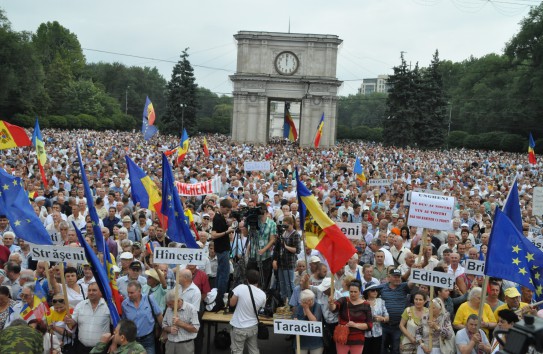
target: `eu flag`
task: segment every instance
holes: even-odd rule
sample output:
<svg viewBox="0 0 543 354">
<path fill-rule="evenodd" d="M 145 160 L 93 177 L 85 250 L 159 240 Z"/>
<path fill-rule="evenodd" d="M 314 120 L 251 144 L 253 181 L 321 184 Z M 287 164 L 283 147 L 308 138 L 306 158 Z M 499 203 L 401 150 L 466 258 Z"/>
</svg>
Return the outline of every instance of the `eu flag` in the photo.
<svg viewBox="0 0 543 354">
<path fill-rule="evenodd" d="M 113 264 L 108 246 L 103 236 L 100 225 L 100 221 L 94 205 L 93 197 L 89 186 L 81 156 L 79 146 L 77 146 L 78 161 L 80 166 L 81 176 L 84 188 L 84 195 L 87 200 L 88 212 L 91 219 L 92 226 L 95 240 L 98 252 L 102 252 L 104 263 L 103 268 L 107 275 L 108 275 L 110 291 L 117 305 L 118 311 L 122 311 L 121 309 L 122 299 L 118 290 L 113 269 Z"/>
<path fill-rule="evenodd" d="M 503 207 L 503 211 L 521 233 L 523 232 L 522 219 L 519 203 L 519 197 L 518 192 L 517 181 L 515 180 L 510 190 L 507 198 L 505 203 Z"/>
<path fill-rule="evenodd" d="M 23 183 L 20 178 L 10 175 L 4 170 L 0 168 L 0 209 L 7 217 L 16 236 L 28 242 L 41 245 L 53 245 L 51 238 L 41 221 L 34 211 L 33 207 L 29 202 L 28 196 L 23 187 Z"/>
<path fill-rule="evenodd" d="M 162 212 L 168 219 L 168 235 L 174 242 L 183 243 L 190 248 L 199 248 L 189 229 L 189 223 L 185 215 L 177 189 L 175 186 L 172 170 L 167 158 L 166 155 L 162 154 L 162 173 L 163 177 L 162 186 L 162 196 L 163 200 L 162 205 Z"/>
<path fill-rule="evenodd" d="M 492 229 L 488 246 L 487 257 L 485 268 L 485 275 L 509 280 L 531 289 L 535 292 L 538 300 L 543 300 L 543 252 L 525 237 L 515 226 L 505 213 L 496 208 Z"/>
<path fill-rule="evenodd" d="M 102 296 L 106 302 L 109 309 L 113 326 L 116 327 L 120 319 L 119 314 L 113 300 L 112 290 L 109 284 L 109 279 L 104 268 L 101 264 L 98 258 L 89 244 L 88 244 L 78 228 L 76 226 L 74 222 L 73 225 L 76 231 L 79 242 L 84 249 L 87 261 L 91 267 L 92 272 L 102 294 Z"/>
</svg>

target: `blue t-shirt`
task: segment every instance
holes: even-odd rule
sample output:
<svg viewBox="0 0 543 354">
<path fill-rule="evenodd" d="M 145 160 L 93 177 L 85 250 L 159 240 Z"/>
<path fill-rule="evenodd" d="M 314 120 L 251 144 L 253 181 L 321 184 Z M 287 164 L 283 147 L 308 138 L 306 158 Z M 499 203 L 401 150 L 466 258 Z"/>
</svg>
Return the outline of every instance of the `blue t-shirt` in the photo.
<svg viewBox="0 0 543 354">
<path fill-rule="evenodd" d="M 404 282 L 394 289 L 390 288 L 389 284 L 387 282 L 381 291 L 381 297 L 385 302 L 385 306 L 389 315 L 389 322 L 382 325 L 387 326 L 398 326 L 401 320 L 401 316 L 407 305 L 407 298 L 410 292 L 407 282 Z"/>
</svg>

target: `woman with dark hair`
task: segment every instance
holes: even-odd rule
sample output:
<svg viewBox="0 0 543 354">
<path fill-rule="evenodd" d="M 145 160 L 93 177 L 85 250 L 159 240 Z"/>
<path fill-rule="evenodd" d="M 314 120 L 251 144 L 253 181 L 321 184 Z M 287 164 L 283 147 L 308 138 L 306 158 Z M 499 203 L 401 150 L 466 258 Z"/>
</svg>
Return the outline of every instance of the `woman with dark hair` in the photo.
<svg viewBox="0 0 543 354">
<path fill-rule="evenodd" d="M 34 319 L 29 321 L 28 325 L 33 328 L 40 332 L 43 336 L 43 346 L 44 350 L 43 354 L 60 354 L 61 350 L 60 343 L 57 337 L 51 333 L 48 332 L 48 329 L 46 324 L 43 320 L 39 319 Z"/>
<path fill-rule="evenodd" d="M 361 285 L 360 281 L 355 280 L 350 283 L 349 290 L 349 296 L 343 297 L 336 301 L 333 296 L 329 296 L 329 309 L 333 312 L 338 312 L 338 324 L 345 325 L 349 328 L 349 333 L 345 344 L 336 343 L 336 349 L 338 354 L 346 354 L 350 352 L 352 354 L 361 354 L 363 350 L 365 338 L 365 332 L 371 330 L 373 326 L 372 313 L 371 308 L 368 302 L 361 298 L 360 293 Z"/>
<path fill-rule="evenodd" d="M 10 314 L 10 310 L 16 303 L 16 301 L 12 300 L 11 297 L 9 288 L 6 286 L 0 286 L 0 330 L 2 330 L 5 324 L 8 319 Z"/>
<path fill-rule="evenodd" d="M 411 249 L 411 242 L 410 235 L 410 231 L 408 226 L 403 226 L 400 230 L 400 235 L 403 239 L 404 243 L 404 247 L 408 249 Z"/>
<path fill-rule="evenodd" d="M 399 327 L 402 333 L 400 348 L 400 354 L 415 354 L 420 346 L 422 348 L 428 346 L 428 340 L 429 336 L 428 327 L 429 310 L 425 306 L 427 299 L 426 294 L 418 291 L 414 296 L 414 305 L 406 308 L 402 314 Z"/>
<path fill-rule="evenodd" d="M 86 295 L 81 285 L 77 283 L 77 269 L 74 267 L 68 267 L 64 270 L 67 290 L 67 294 L 68 300 L 70 307 L 75 308 L 78 303 L 86 299 Z M 57 282 L 55 278 L 51 277 L 52 284 L 54 289 L 60 289 L 58 293 L 62 293 L 62 287 L 58 286 L 57 288 Z"/>
<path fill-rule="evenodd" d="M 385 301 L 379 297 L 382 286 L 377 284 L 366 286 L 363 292 L 363 296 L 370 305 L 372 312 L 373 328 L 365 333 L 365 343 L 363 353 L 367 354 L 378 353 L 381 351 L 382 330 L 382 324 L 389 322 L 389 316 L 385 305 Z"/>
</svg>

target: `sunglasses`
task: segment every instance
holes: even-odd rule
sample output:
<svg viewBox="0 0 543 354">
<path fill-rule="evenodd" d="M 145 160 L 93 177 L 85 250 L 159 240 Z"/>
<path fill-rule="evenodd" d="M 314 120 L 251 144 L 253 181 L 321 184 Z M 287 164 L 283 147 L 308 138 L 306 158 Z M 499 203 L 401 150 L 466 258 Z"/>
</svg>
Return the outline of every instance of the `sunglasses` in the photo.
<svg viewBox="0 0 543 354">
<path fill-rule="evenodd" d="M 140 271 L 143 269 L 139 268 L 135 268 L 134 267 L 130 268 L 131 270 L 136 271 Z"/>
<path fill-rule="evenodd" d="M 62 304 L 64 303 L 64 299 L 53 299 L 52 302 L 53 304 L 58 303 Z"/>
</svg>

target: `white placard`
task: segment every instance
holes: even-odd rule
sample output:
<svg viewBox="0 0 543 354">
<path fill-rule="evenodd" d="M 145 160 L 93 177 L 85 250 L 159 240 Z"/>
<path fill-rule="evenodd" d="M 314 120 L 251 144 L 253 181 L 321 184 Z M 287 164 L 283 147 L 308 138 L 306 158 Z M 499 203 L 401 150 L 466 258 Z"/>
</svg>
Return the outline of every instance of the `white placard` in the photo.
<svg viewBox="0 0 543 354">
<path fill-rule="evenodd" d="M 203 253 L 203 249 L 180 248 L 160 247 L 155 247 L 153 255 L 153 263 L 166 264 L 185 265 L 189 264 L 194 265 L 205 265 L 205 261 Z"/>
<path fill-rule="evenodd" d="M 539 236 L 541 233 L 541 228 L 536 226 L 532 226 L 530 225 L 529 229 L 529 233 L 534 237 Z"/>
<path fill-rule="evenodd" d="M 354 223 L 336 222 L 337 225 L 345 236 L 350 239 L 355 240 L 360 240 L 362 236 L 361 231 L 361 223 Z"/>
<path fill-rule="evenodd" d="M 484 276 L 485 261 L 479 260 L 468 259 L 464 261 L 465 273 L 467 274 L 471 274 L 479 276 Z"/>
<path fill-rule="evenodd" d="M 532 198 L 533 206 L 532 215 L 537 215 L 535 216 L 541 217 L 543 214 L 543 187 L 536 187 L 534 188 L 533 189 L 533 200 Z"/>
<path fill-rule="evenodd" d="M 69 263 L 83 264 L 87 263 L 87 262 L 84 250 L 82 247 L 56 246 L 42 245 L 38 245 L 32 244 L 31 247 L 32 259 L 38 261 L 68 262 Z"/>
<path fill-rule="evenodd" d="M 543 251 L 543 236 L 538 236 L 534 238 L 532 238 L 532 243 L 542 251 Z"/>
<path fill-rule="evenodd" d="M 444 196 L 426 193 L 412 192 L 411 204 L 409 213 L 408 226 L 414 226 L 442 230 L 449 230 L 451 226 L 450 222 L 452 218 L 454 210 L 454 197 Z"/>
<path fill-rule="evenodd" d="M 438 195 L 443 195 L 445 194 L 441 191 L 428 189 L 418 188 L 414 188 L 413 190 L 414 192 L 425 193 L 433 194 Z M 413 191 L 406 191 L 404 195 L 404 199 L 403 202 L 405 206 L 409 206 L 411 202 L 411 192 Z"/>
<path fill-rule="evenodd" d="M 271 169 L 270 161 L 245 161 L 244 164 L 244 170 L 247 171 L 270 171 Z"/>
<path fill-rule="evenodd" d="M 395 181 L 392 179 L 370 179 L 368 182 L 368 186 L 371 187 L 389 186 Z"/>
<path fill-rule="evenodd" d="M 454 274 L 442 273 L 444 272 L 429 271 L 422 269 L 411 268 L 411 273 L 409 278 L 409 282 L 431 286 L 435 286 L 443 288 L 454 289 L 455 279 Z"/>
<path fill-rule="evenodd" d="M 302 335 L 307 336 L 321 337 L 323 336 L 322 323 L 321 321 L 302 321 L 294 320 L 274 319 L 274 333 L 277 334 Z"/>
</svg>

